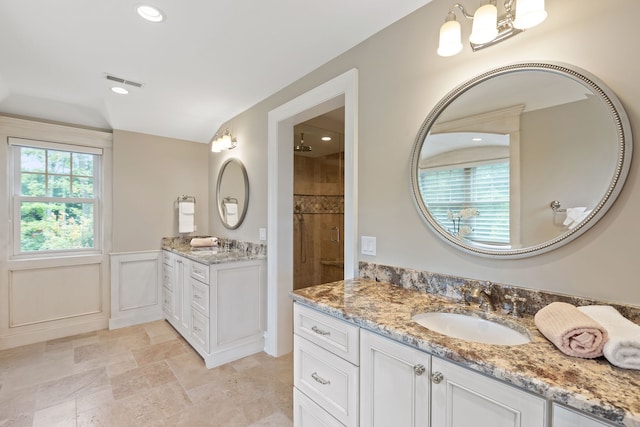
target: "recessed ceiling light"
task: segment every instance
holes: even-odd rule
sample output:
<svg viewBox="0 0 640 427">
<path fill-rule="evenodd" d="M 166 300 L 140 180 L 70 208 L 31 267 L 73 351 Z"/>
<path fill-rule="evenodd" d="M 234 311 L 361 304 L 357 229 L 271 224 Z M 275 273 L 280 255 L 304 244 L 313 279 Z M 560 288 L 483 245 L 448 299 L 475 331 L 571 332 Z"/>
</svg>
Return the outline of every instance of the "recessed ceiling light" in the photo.
<svg viewBox="0 0 640 427">
<path fill-rule="evenodd" d="M 160 22 L 164 20 L 164 16 L 163 12 L 159 9 L 155 7 L 148 5 L 139 5 L 137 8 L 137 13 L 143 18 L 151 22 Z"/>
<path fill-rule="evenodd" d="M 321 138 L 323 142 L 324 141 L 331 141 L 332 138 L 328 136 L 325 136 Z"/>
<path fill-rule="evenodd" d="M 118 94 L 125 95 L 129 93 L 130 92 L 126 89 L 118 86 L 115 86 L 111 88 L 112 91 Z"/>
</svg>

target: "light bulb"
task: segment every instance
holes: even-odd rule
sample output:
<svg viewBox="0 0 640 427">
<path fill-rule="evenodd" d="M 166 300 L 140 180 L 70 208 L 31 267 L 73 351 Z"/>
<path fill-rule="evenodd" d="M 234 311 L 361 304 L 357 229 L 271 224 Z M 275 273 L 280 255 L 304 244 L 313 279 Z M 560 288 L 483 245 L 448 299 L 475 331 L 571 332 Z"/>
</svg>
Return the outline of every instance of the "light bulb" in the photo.
<svg viewBox="0 0 640 427">
<path fill-rule="evenodd" d="M 472 32 L 470 36 L 470 42 L 477 44 L 482 44 L 487 43 L 495 39 L 498 34 L 497 25 L 497 6 L 490 4 L 486 4 L 477 9 L 474 15 L 472 28 Z"/>
<path fill-rule="evenodd" d="M 541 23 L 546 19 L 547 15 L 545 8 L 544 0 L 517 0 L 516 6 L 515 19 L 513 23 L 514 28 L 525 29 L 533 27 Z"/>
<path fill-rule="evenodd" d="M 448 56 L 452 56 L 458 53 L 462 50 L 461 35 L 461 26 L 456 20 L 455 15 L 451 12 L 450 12 L 445 22 L 440 29 L 439 46 L 437 50 L 438 55 L 446 57 Z"/>
</svg>

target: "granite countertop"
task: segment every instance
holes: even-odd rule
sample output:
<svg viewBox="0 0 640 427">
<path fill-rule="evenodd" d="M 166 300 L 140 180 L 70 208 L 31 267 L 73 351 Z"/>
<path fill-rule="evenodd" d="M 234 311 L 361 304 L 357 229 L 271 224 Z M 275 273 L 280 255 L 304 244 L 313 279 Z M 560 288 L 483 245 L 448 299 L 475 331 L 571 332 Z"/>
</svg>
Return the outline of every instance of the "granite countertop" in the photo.
<svg viewBox="0 0 640 427">
<path fill-rule="evenodd" d="M 188 239 L 172 238 L 163 238 L 162 243 L 162 249 L 175 253 L 197 262 L 208 265 L 233 262 L 262 259 L 266 259 L 266 250 L 262 245 L 250 244 L 246 244 L 242 242 L 233 242 L 229 249 L 225 249 L 224 245 L 218 247 L 196 248 L 191 247 Z"/>
<path fill-rule="evenodd" d="M 628 427 L 640 427 L 640 371 L 617 368 L 603 358 L 587 360 L 564 355 L 538 331 L 530 315 L 517 318 L 475 310 L 478 316 L 510 324 L 520 330 L 525 329 L 531 338 L 531 343 L 514 346 L 500 346 L 477 343 L 449 337 L 430 330 L 410 320 L 414 314 L 429 311 L 468 312 L 471 308 L 440 296 L 365 279 L 358 279 L 330 283 L 297 290 L 290 293 L 294 300 L 372 331 L 520 387 L 554 401 Z"/>
</svg>

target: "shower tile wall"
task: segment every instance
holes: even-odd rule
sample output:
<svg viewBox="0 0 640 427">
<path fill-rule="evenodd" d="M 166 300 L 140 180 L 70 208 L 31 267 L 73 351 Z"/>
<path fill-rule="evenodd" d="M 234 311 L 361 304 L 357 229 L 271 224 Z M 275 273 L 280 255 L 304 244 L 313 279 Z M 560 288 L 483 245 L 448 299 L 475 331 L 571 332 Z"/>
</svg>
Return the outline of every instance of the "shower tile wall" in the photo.
<svg viewBox="0 0 640 427">
<path fill-rule="evenodd" d="M 317 284 L 343 279 L 343 264 L 344 184 L 344 152 L 316 158 L 294 155 L 294 204 L 292 211 L 294 218 L 294 290 Z"/>
</svg>

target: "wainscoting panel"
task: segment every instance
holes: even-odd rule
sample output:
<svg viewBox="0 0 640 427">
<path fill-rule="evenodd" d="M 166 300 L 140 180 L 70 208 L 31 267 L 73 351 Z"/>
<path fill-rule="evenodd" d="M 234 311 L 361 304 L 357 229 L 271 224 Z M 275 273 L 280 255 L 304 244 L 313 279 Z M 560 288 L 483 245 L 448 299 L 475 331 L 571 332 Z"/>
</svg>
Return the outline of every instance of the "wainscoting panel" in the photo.
<svg viewBox="0 0 640 427">
<path fill-rule="evenodd" d="M 22 270 L 14 270 L 9 272 L 9 304 L 10 310 L 9 327 L 12 328 L 97 313 L 102 310 L 102 297 L 101 264 L 96 264 L 50 267 Z"/>
<path fill-rule="evenodd" d="M 109 322 L 109 329 L 115 329 L 161 319 L 163 318 L 161 296 L 161 251 L 147 251 L 131 253 L 111 254 L 111 316 Z"/>
</svg>

